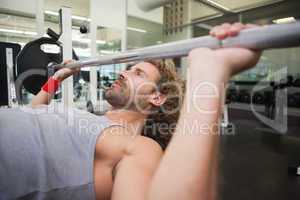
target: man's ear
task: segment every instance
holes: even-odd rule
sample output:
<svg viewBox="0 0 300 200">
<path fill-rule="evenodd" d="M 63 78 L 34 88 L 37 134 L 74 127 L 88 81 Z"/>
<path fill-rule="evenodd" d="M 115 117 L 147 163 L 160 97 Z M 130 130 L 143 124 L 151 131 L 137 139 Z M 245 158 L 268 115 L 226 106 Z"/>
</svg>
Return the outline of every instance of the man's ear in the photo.
<svg viewBox="0 0 300 200">
<path fill-rule="evenodd" d="M 150 98 L 150 103 L 153 105 L 158 107 L 164 104 L 167 98 L 166 95 L 162 94 L 159 92 L 155 92 L 154 94 L 153 92 L 153 96 L 152 94 Z"/>
</svg>

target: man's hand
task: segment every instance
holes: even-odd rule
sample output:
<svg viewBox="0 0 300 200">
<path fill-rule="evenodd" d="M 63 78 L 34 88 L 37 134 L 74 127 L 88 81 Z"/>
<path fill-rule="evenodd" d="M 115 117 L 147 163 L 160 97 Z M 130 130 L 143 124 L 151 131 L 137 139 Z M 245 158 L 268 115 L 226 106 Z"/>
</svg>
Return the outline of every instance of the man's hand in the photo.
<svg viewBox="0 0 300 200">
<path fill-rule="evenodd" d="M 223 48 L 225 49 L 220 49 L 216 51 L 216 52 L 221 59 L 222 59 L 231 66 L 231 75 L 233 75 L 240 72 L 248 69 L 252 67 L 257 64 L 261 55 L 261 51 L 256 51 L 248 49 L 242 48 Z M 229 37 L 233 37 L 238 35 L 241 30 L 251 28 L 258 27 L 257 25 L 251 24 L 243 25 L 245 24 L 237 23 L 232 24 L 225 23 L 220 26 L 216 26 L 210 31 L 210 35 L 215 37 L 221 40 L 226 38 Z"/>
<path fill-rule="evenodd" d="M 233 75 L 240 72 L 248 69 L 256 65 L 261 55 L 261 51 L 257 51 L 243 48 L 225 48 L 216 50 L 204 49 L 196 49 L 191 51 L 189 55 L 189 60 L 191 64 L 195 66 L 194 62 L 198 63 L 202 63 L 200 73 L 206 72 L 204 68 L 207 68 L 208 72 L 215 75 L 222 74 L 229 76 L 228 78 Z M 210 35 L 220 40 L 226 39 L 228 37 L 233 37 L 238 35 L 241 30 L 249 28 L 257 27 L 257 25 L 249 24 L 245 25 L 240 23 L 230 24 L 227 23 L 222 25 L 214 27 L 210 32 Z M 213 68 L 209 65 L 217 62 L 224 67 L 217 69 Z"/>
<path fill-rule="evenodd" d="M 67 68 L 63 68 L 54 73 L 53 78 L 54 78 L 59 81 L 61 82 L 65 79 L 68 78 L 68 77 L 80 72 L 80 68 L 71 68 L 73 69 Z M 64 65 L 74 62 L 71 60 L 66 60 L 68 61 L 64 61 L 63 63 Z"/>
<path fill-rule="evenodd" d="M 54 93 L 52 93 L 50 94 L 42 90 L 32 99 L 31 104 L 31 106 L 34 107 L 39 105 L 44 104 L 48 105 L 51 101 L 54 95 Z M 65 79 L 74 74 L 78 73 L 80 70 L 80 68 L 75 69 L 63 68 L 54 73 L 53 78 L 61 82 Z M 66 64 L 73 62 L 72 60 L 68 60 L 63 63 Z"/>
</svg>

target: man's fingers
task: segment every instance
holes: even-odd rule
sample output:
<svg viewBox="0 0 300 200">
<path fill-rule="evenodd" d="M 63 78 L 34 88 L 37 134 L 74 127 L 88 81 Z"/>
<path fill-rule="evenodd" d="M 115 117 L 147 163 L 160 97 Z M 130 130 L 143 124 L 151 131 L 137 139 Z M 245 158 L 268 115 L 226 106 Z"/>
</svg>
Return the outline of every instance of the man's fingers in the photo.
<svg viewBox="0 0 300 200">
<path fill-rule="evenodd" d="M 80 70 L 80 68 L 75 68 L 74 71 L 75 69 L 75 74 L 79 74 Z"/>
<path fill-rule="evenodd" d="M 246 26 L 245 24 L 246 28 L 252 28 L 259 27 L 259 25 L 253 24 L 246 24 Z"/>
<path fill-rule="evenodd" d="M 64 68 L 69 72 L 67 73 L 76 74 L 80 72 L 80 68 L 70 68 L 72 69 L 68 68 Z"/>
<path fill-rule="evenodd" d="M 217 26 L 213 27 L 210 31 L 210 35 L 215 37 L 216 30 L 221 26 Z"/>
<path fill-rule="evenodd" d="M 230 37 L 237 36 L 241 30 L 248 28 L 251 28 L 258 27 L 258 25 L 252 24 L 245 24 L 247 25 L 238 22 L 233 24 L 225 23 L 221 25 L 215 27 L 211 29 L 210 34 L 210 35 L 219 39 L 220 40 L 222 40 L 228 37 Z"/>
<path fill-rule="evenodd" d="M 74 75 L 74 74 L 78 75 L 80 71 L 80 68 L 72 68 L 74 69 L 70 69 L 72 74 Z"/>
<path fill-rule="evenodd" d="M 216 34 L 216 35 L 219 39 L 223 39 L 227 37 L 228 37 L 230 28 L 232 26 L 228 23 L 225 23 L 221 25 L 221 27 Z"/>
<path fill-rule="evenodd" d="M 210 32 L 211 35 L 218 38 L 219 39 L 223 39 L 227 37 L 228 36 L 228 32 L 231 26 L 229 23 L 225 23 L 219 26 L 214 27 Z"/>
<path fill-rule="evenodd" d="M 72 60 L 65 60 L 64 62 L 63 60 L 63 65 L 69 64 L 75 62 Z"/>
<path fill-rule="evenodd" d="M 247 27 L 243 24 L 241 23 L 234 23 L 230 28 L 229 32 L 229 36 L 234 36 L 238 35 L 239 32 L 245 28 Z"/>
<path fill-rule="evenodd" d="M 223 24 L 219 26 L 214 27 L 210 32 L 210 34 L 214 37 L 216 37 L 221 40 L 224 39 L 229 36 L 233 36 L 237 35 L 238 31 L 243 28 L 244 25 L 240 23 L 236 23 L 231 25 L 232 24 L 226 23 Z"/>
</svg>

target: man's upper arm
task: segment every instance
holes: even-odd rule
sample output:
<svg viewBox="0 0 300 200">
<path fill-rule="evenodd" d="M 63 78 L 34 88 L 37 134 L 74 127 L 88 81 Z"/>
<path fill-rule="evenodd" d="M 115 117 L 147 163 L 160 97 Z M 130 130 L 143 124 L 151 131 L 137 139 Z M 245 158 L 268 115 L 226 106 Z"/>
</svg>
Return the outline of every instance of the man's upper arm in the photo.
<svg viewBox="0 0 300 200">
<path fill-rule="evenodd" d="M 116 172 L 114 180 L 112 195 L 112 200 L 141 200 L 145 199 L 145 195 L 149 187 L 151 180 L 158 165 L 162 155 L 162 151 L 158 144 L 150 139 L 143 139 L 142 140 L 133 142 L 127 153 L 119 163 L 116 168 Z"/>
</svg>

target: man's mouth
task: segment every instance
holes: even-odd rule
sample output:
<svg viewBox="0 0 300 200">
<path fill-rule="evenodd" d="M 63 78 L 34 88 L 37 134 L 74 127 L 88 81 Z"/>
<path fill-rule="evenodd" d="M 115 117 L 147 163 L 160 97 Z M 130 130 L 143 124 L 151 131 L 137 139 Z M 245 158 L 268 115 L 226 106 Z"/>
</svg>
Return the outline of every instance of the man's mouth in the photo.
<svg viewBox="0 0 300 200">
<path fill-rule="evenodd" d="M 114 87 L 115 86 L 122 87 L 122 85 L 120 81 L 118 80 L 116 80 L 113 84 L 112 86 Z"/>
</svg>

